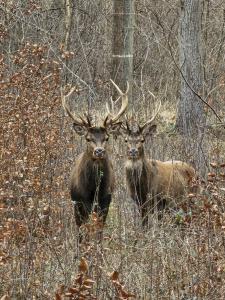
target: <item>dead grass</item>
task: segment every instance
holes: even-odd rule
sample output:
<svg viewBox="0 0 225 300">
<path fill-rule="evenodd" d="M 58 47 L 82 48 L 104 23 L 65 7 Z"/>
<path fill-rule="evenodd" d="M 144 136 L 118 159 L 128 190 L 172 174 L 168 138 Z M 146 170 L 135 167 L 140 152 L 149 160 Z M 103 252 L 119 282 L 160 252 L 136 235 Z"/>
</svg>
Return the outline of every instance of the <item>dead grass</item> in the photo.
<svg viewBox="0 0 225 300">
<path fill-rule="evenodd" d="M 9 294 L 9 299 L 124 299 L 132 298 L 147 299 L 224 299 L 225 273 L 225 253 L 224 235 L 225 221 L 223 177 L 223 168 L 214 167 L 215 172 L 211 172 L 208 182 L 202 185 L 202 194 L 192 198 L 187 198 L 188 205 L 182 206 L 182 213 L 179 217 L 179 224 L 176 224 L 177 215 L 165 215 L 163 222 L 159 224 L 156 217 L 152 216 L 151 227 L 144 231 L 141 227 L 138 213 L 134 205 L 127 197 L 123 181 L 119 185 L 109 215 L 102 243 L 98 241 L 95 226 L 91 220 L 93 230 L 89 241 L 83 242 L 78 248 L 76 228 L 74 222 L 72 205 L 69 199 L 54 199 L 48 209 L 42 205 L 42 199 L 27 202 L 25 207 L 23 201 L 12 206 L 3 205 L 1 209 L 2 215 L 2 227 L 1 233 L 2 241 L 0 278 L 2 283 L 0 292 L 1 296 Z M 82 273 L 80 269 L 80 260 L 83 256 L 88 268 Z M 91 281 L 86 285 L 81 282 L 87 279 Z M 117 272 L 116 278 L 111 279 L 113 272 Z"/>
</svg>

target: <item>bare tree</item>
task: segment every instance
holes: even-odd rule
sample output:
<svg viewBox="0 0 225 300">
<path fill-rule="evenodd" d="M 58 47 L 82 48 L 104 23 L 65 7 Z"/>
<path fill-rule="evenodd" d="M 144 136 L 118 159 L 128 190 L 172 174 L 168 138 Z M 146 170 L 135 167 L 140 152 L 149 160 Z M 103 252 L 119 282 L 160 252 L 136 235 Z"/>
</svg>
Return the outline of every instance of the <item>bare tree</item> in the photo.
<svg viewBox="0 0 225 300">
<path fill-rule="evenodd" d="M 71 28 L 72 16 L 72 8 L 71 1 L 69 0 L 65 0 L 65 29 L 64 46 L 65 50 L 68 50 L 68 48 L 70 37 Z"/>
<path fill-rule="evenodd" d="M 124 89 L 126 85 L 127 80 L 130 84 L 129 97 L 131 101 L 132 95 L 133 67 L 133 44 L 134 22 L 135 11 L 134 8 L 134 0 L 114 0 L 113 7 L 113 30 L 112 53 L 112 65 L 111 76 L 115 82 L 120 83 L 120 86 Z"/>
<path fill-rule="evenodd" d="M 203 71 L 202 52 L 201 29 L 201 25 L 202 5 L 202 1 L 196 0 L 181 0 L 180 34 L 179 38 L 180 58 L 181 82 L 180 97 L 180 101 L 178 107 L 178 112 L 176 124 L 178 131 L 182 133 L 186 137 L 185 150 L 193 157 L 193 161 L 197 167 L 203 167 L 203 156 L 201 146 L 203 138 L 205 120 L 204 107 L 203 102 L 199 99 L 198 95 L 203 95 Z M 196 140 L 192 138 L 196 136 Z"/>
</svg>

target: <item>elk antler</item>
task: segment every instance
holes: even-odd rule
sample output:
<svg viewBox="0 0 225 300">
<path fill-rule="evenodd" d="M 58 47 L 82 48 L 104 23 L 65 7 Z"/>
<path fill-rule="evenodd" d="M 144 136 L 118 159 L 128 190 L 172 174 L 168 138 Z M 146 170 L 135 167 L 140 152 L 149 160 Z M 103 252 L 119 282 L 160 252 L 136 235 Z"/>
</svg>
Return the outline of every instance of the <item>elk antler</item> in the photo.
<svg viewBox="0 0 225 300">
<path fill-rule="evenodd" d="M 115 108 L 114 107 L 116 103 L 120 100 L 121 96 L 119 96 L 114 102 L 111 95 L 110 99 L 110 103 L 111 111 L 110 110 L 108 102 L 106 104 L 106 110 L 108 114 L 107 116 L 108 118 L 110 117 L 112 118 L 115 112 Z"/>
<path fill-rule="evenodd" d="M 110 79 L 110 80 L 115 87 L 119 93 L 120 96 L 119 97 L 116 101 L 117 102 L 121 97 L 122 99 L 122 103 L 121 107 L 119 111 L 116 115 L 112 115 L 115 113 L 111 114 L 107 105 L 107 107 L 108 113 L 104 121 L 104 124 L 105 126 L 111 123 L 111 124 L 114 123 L 122 116 L 126 109 L 128 105 L 128 98 L 129 84 L 127 81 L 127 88 L 125 93 L 123 93 L 117 85 Z"/>
<path fill-rule="evenodd" d="M 90 126 L 90 121 L 88 117 L 87 116 L 87 121 L 81 117 L 77 118 L 69 109 L 66 103 L 66 101 L 73 92 L 74 92 L 75 88 L 74 86 L 66 95 L 63 93 L 63 89 L 61 89 L 62 106 L 67 113 L 73 120 L 76 125 L 85 126 Z"/>
<path fill-rule="evenodd" d="M 141 131 L 142 130 L 149 124 L 152 123 L 158 114 L 160 110 L 162 104 L 161 101 L 160 102 L 157 109 L 152 118 L 145 123 L 141 126 L 140 127 Z"/>
<path fill-rule="evenodd" d="M 131 133 L 131 129 L 130 128 L 128 119 L 126 118 L 125 122 L 126 126 L 127 127 L 125 127 L 128 133 Z"/>
</svg>

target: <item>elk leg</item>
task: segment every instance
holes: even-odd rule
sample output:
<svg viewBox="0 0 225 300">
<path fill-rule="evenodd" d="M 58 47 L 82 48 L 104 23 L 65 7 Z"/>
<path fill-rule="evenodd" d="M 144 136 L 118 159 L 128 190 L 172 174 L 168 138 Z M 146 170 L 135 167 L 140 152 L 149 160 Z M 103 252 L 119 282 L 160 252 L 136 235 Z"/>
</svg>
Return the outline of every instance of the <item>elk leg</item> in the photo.
<svg viewBox="0 0 225 300">
<path fill-rule="evenodd" d="M 158 217 L 159 222 L 163 217 L 163 213 L 165 209 L 166 205 L 166 199 L 158 199 L 157 203 Z"/>
<path fill-rule="evenodd" d="M 107 195 L 103 197 L 99 197 L 99 201 L 97 209 L 97 211 L 100 217 L 102 218 L 103 224 L 105 223 L 108 213 L 109 208 L 111 201 L 111 194 L 107 194 Z"/>
<path fill-rule="evenodd" d="M 142 228 L 143 227 L 147 227 L 148 223 L 148 210 L 146 201 L 148 201 L 145 198 L 141 197 L 137 194 L 136 194 L 132 196 L 132 198 L 137 205 L 140 213 L 141 215 Z"/>
<path fill-rule="evenodd" d="M 92 204 L 93 203 L 81 200 L 79 201 L 74 201 L 74 210 L 75 220 L 78 227 L 79 227 L 83 224 L 87 222 L 92 209 Z"/>
<path fill-rule="evenodd" d="M 146 198 L 145 200 L 142 198 L 138 197 L 138 195 L 137 195 L 130 197 L 132 198 L 134 202 L 136 202 L 138 209 L 141 215 L 141 217 L 142 227 L 145 228 L 148 226 L 148 218 L 149 210 L 146 200 L 147 202 Z"/>
<path fill-rule="evenodd" d="M 142 207 L 141 210 L 142 225 L 143 227 L 147 227 L 148 225 L 148 211 L 146 207 Z"/>
</svg>

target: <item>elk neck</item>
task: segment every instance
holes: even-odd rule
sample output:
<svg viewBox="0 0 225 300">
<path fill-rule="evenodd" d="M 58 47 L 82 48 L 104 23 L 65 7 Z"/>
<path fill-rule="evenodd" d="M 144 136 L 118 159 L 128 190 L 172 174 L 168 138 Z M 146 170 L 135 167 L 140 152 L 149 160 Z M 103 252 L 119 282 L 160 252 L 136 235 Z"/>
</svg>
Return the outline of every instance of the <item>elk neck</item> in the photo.
<svg viewBox="0 0 225 300">
<path fill-rule="evenodd" d="M 130 180 L 132 177 L 132 181 L 135 178 L 142 181 L 142 180 L 147 181 L 151 180 L 155 173 L 156 175 L 157 171 L 157 163 L 156 161 L 147 159 L 145 155 L 144 154 L 144 149 L 143 152 L 142 156 L 137 159 L 127 159 L 125 164 L 126 172 L 127 179 Z"/>
<path fill-rule="evenodd" d="M 107 154 L 104 159 L 93 159 L 87 152 L 83 152 L 78 160 L 72 173 L 72 187 L 75 186 L 81 194 L 90 194 L 95 191 L 97 186 L 101 181 L 101 186 L 108 190 L 111 185 L 111 179 L 112 175 L 111 164 Z M 87 189 L 88 186 L 88 191 Z"/>
<path fill-rule="evenodd" d="M 143 155 L 142 155 L 136 159 L 127 159 L 125 165 L 127 177 L 138 178 L 140 178 L 143 172 L 143 171 L 146 167 L 147 166 L 145 157 L 143 152 Z"/>
<path fill-rule="evenodd" d="M 100 159 L 99 157 L 98 159 L 93 157 L 93 149 L 87 147 L 86 151 L 83 154 L 82 161 L 83 159 L 83 169 L 85 169 L 89 172 L 91 169 L 95 170 L 99 169 L 100 170 L 106 169 L 109 164 L 109 157 L 107 151 L 107 149 L 105 155 L 103 158 Z"/>
</svg>

